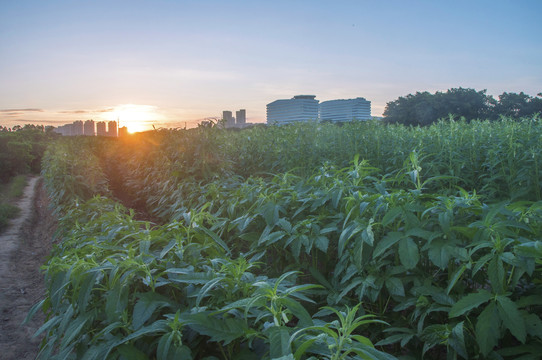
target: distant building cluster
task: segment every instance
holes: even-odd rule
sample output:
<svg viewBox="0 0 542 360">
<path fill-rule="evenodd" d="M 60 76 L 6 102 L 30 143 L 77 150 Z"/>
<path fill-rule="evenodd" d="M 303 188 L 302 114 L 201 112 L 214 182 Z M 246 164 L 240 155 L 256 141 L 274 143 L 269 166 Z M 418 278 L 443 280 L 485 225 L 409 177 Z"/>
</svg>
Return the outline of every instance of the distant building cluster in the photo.
<svg viewBox="0 0 542 360">
<path fill-rule="evenodd" d="M 118 127 L 118 121 L 112 121 L 106 122 L 104 121 L 96 122 L 92 120 L 83 121 L 79 120 L 72 123 L 60 126 L 54 129 L 55 132 L 65 136 L 106 136 L 115 137 L 127 135 L 128 133 L 127 127 Z"/>
<path fill-rule="evenodd" d="M 224 126 L 227 128 L 242 128 L 252 124 L 246 122 L 246 111 L 245 109 L 241 109 L 237 111 L 234 118 L 233 115 L 232 111 L 223 111 L 222 118 L 224 122 Z"/>
<path fill-rule="evenodd" d="M 366 120 L 371 119 L 371 102 L 361 97 L 350 99 L 342 99 L 319 102 L 314 95 L 297 95 L 290 99 L 280 99 L 267 104 L 267 124 L 285 124 L 303 121 L 316 120 L 334 122 L 341 122 L 357 120 Z"/>
</svg>

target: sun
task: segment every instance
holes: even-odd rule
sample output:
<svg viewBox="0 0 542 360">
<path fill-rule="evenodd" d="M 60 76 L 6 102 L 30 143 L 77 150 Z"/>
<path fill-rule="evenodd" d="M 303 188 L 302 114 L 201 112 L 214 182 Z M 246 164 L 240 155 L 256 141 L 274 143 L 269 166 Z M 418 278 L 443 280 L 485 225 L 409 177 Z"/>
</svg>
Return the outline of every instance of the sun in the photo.
<svg viewBox="0 0 542 360">
<path fill-rule="evenodd" d="M 130 133 L 145 131 L 152 129 L 153 123 L 163 120 L 163 116 L 159 112 L 155 106 L 148 105 L 126 104 L 115 106 L 106 116 L 110 120 L 119 120 L 119 127 L 126 126 Z"/>
</svg>

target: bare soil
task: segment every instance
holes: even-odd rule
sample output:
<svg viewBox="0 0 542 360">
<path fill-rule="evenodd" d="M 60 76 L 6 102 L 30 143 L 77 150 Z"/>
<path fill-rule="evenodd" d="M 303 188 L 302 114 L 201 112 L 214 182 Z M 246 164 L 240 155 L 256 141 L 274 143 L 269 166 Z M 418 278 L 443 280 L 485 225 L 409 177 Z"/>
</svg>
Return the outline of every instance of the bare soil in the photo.
<svg viewBox="0 0 542 360">
<path fill-rule="evenodd" d="M 22 198 L 16 204 L 21 210 L 19 217 L 11 221 L 10 225 L 4 233 L 0 234 L 0 359 L 7 360 L 18 360 L 35 359 L 42 337 L 32 337 L 44 322 L 44 315 L 39 311 L 28 324 L 22 325 L 31 307 L 45 297 L 44 275 L 40 269 L 51 249 L 53 233 L 56 227 L 56 220 L 49 209 L 47 196 L 40 178 L 36 177 L 29 179 Z"/>
</svg>

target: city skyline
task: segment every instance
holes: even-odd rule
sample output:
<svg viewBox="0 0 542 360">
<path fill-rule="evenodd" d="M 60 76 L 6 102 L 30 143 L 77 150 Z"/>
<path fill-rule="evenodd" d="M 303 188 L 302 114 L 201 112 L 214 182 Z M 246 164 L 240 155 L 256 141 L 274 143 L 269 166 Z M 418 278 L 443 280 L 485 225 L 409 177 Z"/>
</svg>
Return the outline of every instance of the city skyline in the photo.
<svg viewBox="0 0 542 360">
<path fill-rule="evenodd" d="M 372 102 L 372 115 L 381 116 L 387 103 L 416 91 L 442 91 L 459 87 L 483 90 L 496 97 L 504 92 L 524 92 L 533 96 L 542 91 L 542 43 L 538 18 L 542 5 L 540 1 L 459 1 L 455 2 L 345 1 L 330 3 L 321 1 L 231 2 L 208 1 L 194 2 L 150 1 L 82 2 L 28 0 L 0 3 L 0 126 L 10 126 L 34 123 L 57 126 L 79 120 L 109 121 L 118 119 L 133 132 L 153 127 L 190 127 L 207 117 L 219 116 L 224 108 L 247 109 L 247 122 L 266 122 L 266 103 L 298 94 L 318 94 L 320 101 L 353 98 L 361 95 Z"/>
</svg>

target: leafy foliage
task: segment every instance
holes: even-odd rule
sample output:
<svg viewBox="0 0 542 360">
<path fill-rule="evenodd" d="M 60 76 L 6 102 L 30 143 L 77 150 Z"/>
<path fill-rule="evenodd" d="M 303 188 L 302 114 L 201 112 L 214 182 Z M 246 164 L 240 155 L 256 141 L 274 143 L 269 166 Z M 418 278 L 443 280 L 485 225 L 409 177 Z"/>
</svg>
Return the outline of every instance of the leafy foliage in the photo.
<svg viewBox="0 0 542 360">
<path fill-rule="evenodd" d="M 52 141 L 56 136 L 52 131 L 41 126 L 29 125 L 22 127 L 19 126 L 12 130 L 0 126 L 0 167 L 2 170 L 0 173 L 0 183 L 6 183 L 13 177 L 19 174 L 25 174 L 30 172 L 39 173 L 41 161 L 44 152 L 48 143 Z"/>
<path fill-rule="evenodd" d="M 492 96 L 486 95 L 486 90 L 478 91 L 473 89 L 453 88 L 443 92 L 437 92 L 433 94 L 427 92 L 418 92 L 397 99 L 388 103 L 383 114 L 386 122 L 418 126 L 426 126 L 448 117 L 465 119 L 469 121 L 477 119 L 497 119 L 502 116 L 517 119 L 524 117 L 533 116 L 542 112 L 542 96 L 532 97 L 522 92 L 518 94 L 504 92 L 496 101 Z"/>
<path fill-rule="evenodd" d="M 46 152 L 44 173 L 53 202 L 62 218 L 58 244 L 45 268 L 49 294 L 34 310 L 43 309 L 49 318 L 40 331 L 47 333 L 40 358 L 171 358 L 392 359 L 394 355 L 415 358 L 534 358 L 540 351 L 541 334 L 542 208 L 539 170 L 541 123 L 537 117 L 516 122 L 506 119 L 497 122 L 442 122 L 420 130 L 369 122 L 335 125 L 309 124 L 232 132 L 211 127 L 185 131 L 157 131 L 143 134 L 134 142 L 89 140 L 74 142 L 64 139 Z M 121 190 L 138 198 L 136 205 L 151 213 L 158 225 L 136 219 L 136 212 L 109 198 L 111 181 L 126 186 Z"/>
</svg>

